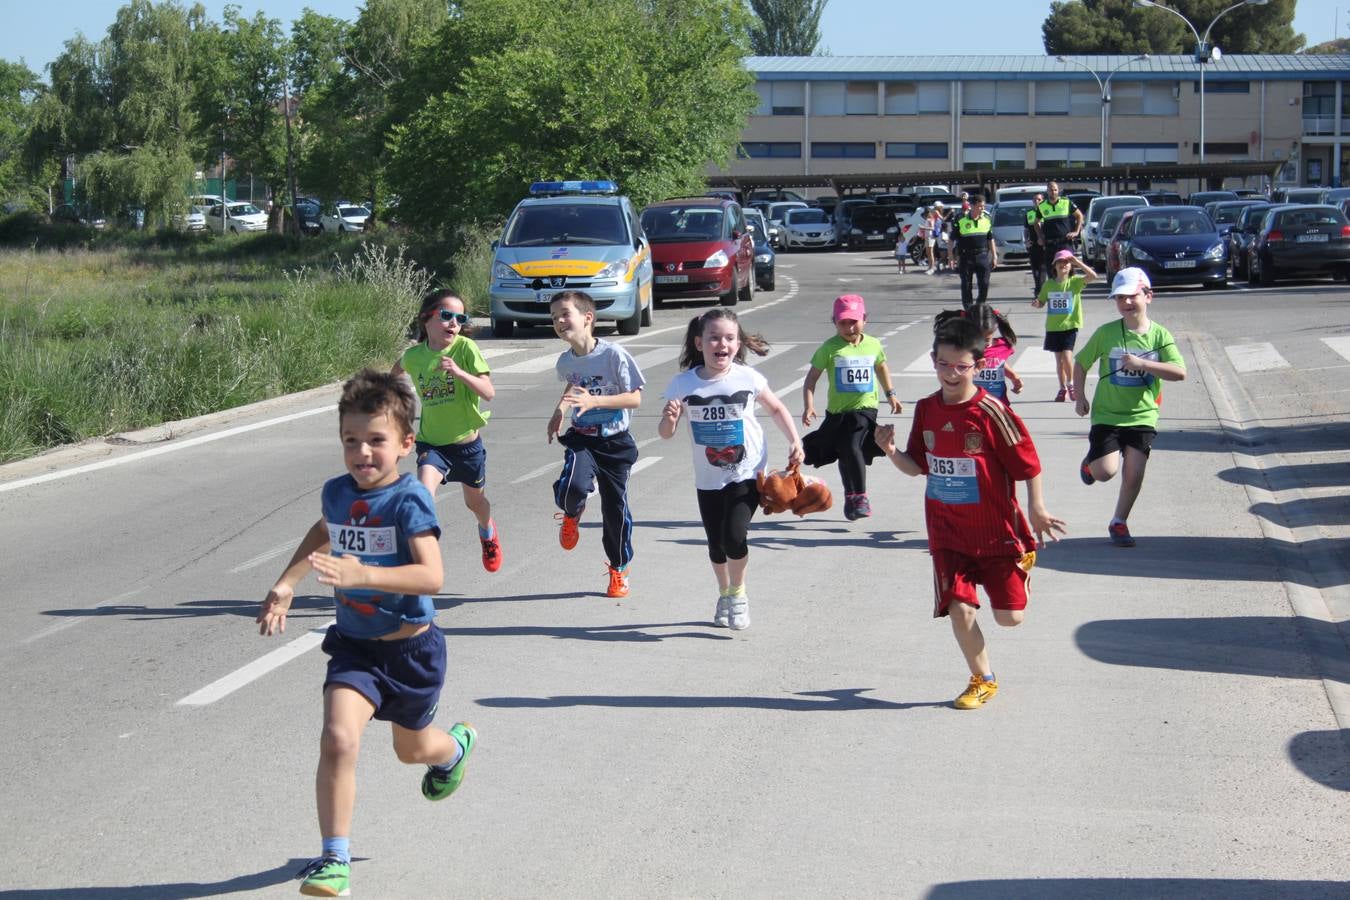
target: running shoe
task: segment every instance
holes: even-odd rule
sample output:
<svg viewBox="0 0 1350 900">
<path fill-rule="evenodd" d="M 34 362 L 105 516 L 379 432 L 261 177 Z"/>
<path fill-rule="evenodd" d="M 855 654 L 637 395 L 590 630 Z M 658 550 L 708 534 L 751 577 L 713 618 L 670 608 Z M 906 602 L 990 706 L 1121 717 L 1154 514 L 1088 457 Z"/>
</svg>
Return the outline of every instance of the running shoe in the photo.
<svg viewBox="0 0 1350 900">
<path fill-rule="evenodd" d="M 461 747 L 461 755 L 454 765 L 447 770 L 443 770 L 429 766 L 423 778 L 421 788 L 423 796 L 428 800 L 437 801 L 447 798 L 458 789 L 463 779 L 467 762 L 474 748 L 477 738 L 476 730 L 469 724 L 461 722 L 452 726 L 448 732 Z"/>
<path fill-rule="evenodd" d="M 1086 485 L 1092 485 L 1095 481 L 1090 469 L 1090 460 L 1085 457 L 1081 463 L 1079 470 L 1080 480 Z"/>
<path fill-rule="evenodd" d="M 321 856 L 309 862 L 295 877 L 302 880 L 300 891 L 301 895 L 324 897 L 343 897 L 350 896 L 349 878 L 350 874 L 350 864 L 333 857 L 325 857 Z"/>
<path fill-rule="evenodd" d="M 1066 386 L 1067 395 L 1067 399 L 1072 401 L 1076 400 L 1076 395 L 1075 388 L 1071 384 Z"/>
<path fill-rule="evenodd" d="M 1055 402 L 1065 402 L 1067 394 L 1067 390 L 1065 387 L 1061 387 L 1058 391 L 1055 397 Z"/>
<path fill-rule="evenodd" d="M 866 493 L 855 495 L 854 510 L 854 519 L 870 517 L 872 513 L 869 500 Z"/>
<path fill-rule="evenodd" d="M 731 614 L 730 610 L 731 602 L 731 598 L 729 594 L 725 589 L 719 592 L 713 624 L 718 627 L 729 627 Z"/>
<path fill-rule="evenodd" d="M 500 569 L 502 562 L 502 556 L 499 532 L 493 522 L 493 537 L 486 539 L 480 538 L 482 549 L 482 563 L 485 570 L 490 573 L 495 573 Z"/>
<path fill-rule="evenodd" d="M 844 504 L 844 514 L 846 518 L 851 521 L 855 520 L 860 517 L 857 512 L 856 495 L 850 494 L 846 494 Z"/>
<path fill-rule="evenodd" d="M 750 619 L 748 607 L 748 596 L 743 586 L 729 596 L 730 618 L 729 627 L 734 630 L 743 630 L 750 628 Z"/>
<path fill-rule="evenodd" d="M 980 707 L 997 693 L 998 685 L 996 681 L 986 680 L 981 675 L 972 675 L 967 689 L 953 701 L 953 706 L 957 709 L 975 709 Z"/>
<path fill-rule="evenodd" d="M 564 513 L 555 513 L 555 519 L 562 521 L 559 533 L 559 544 L 565 550 L 571 550 L 576 547 L 579 537 L 579 520 L 581 512 L 575 517 L 569 516 Z"/>
<path fill-rule="evenodd" d="M 1136 542 L 1129 532 L 1127 525 L 1123 522 L 1109 524 L 1108 531 L 1111 540 L 1114 545 L 1120 547 L 1134 547 Z"/>
<path fill-rule="evenodd" d="M 628 566 L 616 567 L 607 564 L 609 579 L 609 584 L 605 595 L 610 598 L 622 598 L 629 595 Z"/>
</svg>

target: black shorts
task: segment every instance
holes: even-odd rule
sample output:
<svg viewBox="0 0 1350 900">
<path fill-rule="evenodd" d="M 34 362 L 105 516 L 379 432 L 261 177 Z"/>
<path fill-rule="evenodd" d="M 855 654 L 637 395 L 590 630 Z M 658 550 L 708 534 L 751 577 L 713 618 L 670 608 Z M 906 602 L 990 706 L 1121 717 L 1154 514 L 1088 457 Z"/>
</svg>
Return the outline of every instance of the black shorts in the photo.
<svg viewBox="0 0 1350 900">
<path fill-rule="evenodd" d="M 480 436 L 462 444 L 439 446 L 420 441 L 416 442 L 416 458 L 418 466 L 430 465 L 442 475 L 441 483 L 459 482 L 473 488 L 483 488 L 486 477 L 486 452 Z"/>
<path fill-rule="evenodd" d="M 1124 426 L 1105 424 L 1095 424 L 1090 428 L 1088 460 L 1092 461 L 1122 450 L 1127 447 L 1132 447 L 1142 452 L 1147 458 L 1150 454 L 1151 446 L 1157 434 L 1156 429 L 1150 426 Z"/>
<path fill-rule="evenodd" d="M 1043 349 L 1050 352 L 1073 351 L 1079 329 L 1070 329 L 1065 331 L 1047 331 L 1044 338 Z"/>
</svg>

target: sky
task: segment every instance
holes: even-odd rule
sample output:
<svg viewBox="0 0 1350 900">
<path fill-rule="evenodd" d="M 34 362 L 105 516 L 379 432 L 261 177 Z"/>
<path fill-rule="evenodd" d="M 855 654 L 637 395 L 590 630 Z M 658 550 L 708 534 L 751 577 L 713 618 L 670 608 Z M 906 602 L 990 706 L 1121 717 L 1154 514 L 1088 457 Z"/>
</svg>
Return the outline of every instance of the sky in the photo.
<svg viewBox="0 0 1350 900">
<path fill-rule="evenodd" d="M 823 17 L 821 49 L 835 56 L 867 55 L 935 54 L 968 52 L 1043 53 L 1040 26 L 1050 6 L 1046 0 L 975 0 L 966 8 L 979 10 L 978 27 L 969 26 L 952 16 L 949 3 L 923 1 L 900 3 L 893 0 L 829 0 Z M 103 37 L 122 3 L 117 0 L 62 0 L 57 10 L 26 0 L 0 0 L 5 27 L 0 36 L 0 58 L 12 61 L 23 59 L 30 69 L 40 73 L 61 52 L 64 42 L 80 32 L 94 41 Z M 1306 35 L 1310 46 L 1339 36 L 1350 37 L 1350 0 L 1298 0 L 1293 28 Z M 248 18 L 260 10 L 288 26 L 305 8 L 354 21 L 364 2 L 354 0 L 234 0 Z M 205 0 L 204 5 L 212 17 L 219 20 L 227 3 L 222 0 Z"/>
</svg>

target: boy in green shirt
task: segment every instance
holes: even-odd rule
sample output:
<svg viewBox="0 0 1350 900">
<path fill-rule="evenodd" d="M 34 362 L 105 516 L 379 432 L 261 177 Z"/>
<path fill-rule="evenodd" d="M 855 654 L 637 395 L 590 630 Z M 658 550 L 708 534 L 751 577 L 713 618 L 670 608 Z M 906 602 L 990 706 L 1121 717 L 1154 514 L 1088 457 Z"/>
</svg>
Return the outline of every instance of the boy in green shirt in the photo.
<svg viewBox="0 0 1350 900">
<path fill-rule="evenodd" d="M 1073 379 L 1078 416 L 1092 414 L 1088 453 L 1080 467 L 1080 476 L 1085 484 L 1108 481 L 1121 471 L 1122 481 L 1114 516 L 1107 530 L 1115 546 L 1132 547 L 1136 544 L 1125 522 L 1141 489 L 1152 442 L 1155 437 L 1162 392 L 1162 381 L 1184 381 L 1186 374 L 1185 364 L 1169 331 L 1148 319 L 1147 308 L 1153 297 L 1149 278 L 1141 268 L 1120 269 L 1113 281 L 1110 293 L 1122 317 L 1098 328 L 1075 359 Z M 1086 368 L 1099 360 L 1098 381 L 1091 406 L 1085 396 Z"/>
</svg>

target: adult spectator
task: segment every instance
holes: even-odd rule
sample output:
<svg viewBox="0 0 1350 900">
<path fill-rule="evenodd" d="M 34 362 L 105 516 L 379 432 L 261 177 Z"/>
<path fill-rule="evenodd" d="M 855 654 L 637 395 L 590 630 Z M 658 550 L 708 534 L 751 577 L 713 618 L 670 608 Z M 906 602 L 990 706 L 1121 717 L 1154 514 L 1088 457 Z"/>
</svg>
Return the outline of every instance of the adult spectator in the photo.
<svg viewBox="0 0 1350 900">
<path fill-rule="evenodd" d="M 1050 182 L 1047 187 L 1047 197 L 1036 205 L 1038 217 L 1038 231 L 1043 258 L 1042 278 L 1051 274 L 1048 269 L 1059 250 L 1066 249 L 1072 250 L 1074 242 L 1080 234 L 1083 222 L 1083 215 L 1068 198 L 1062 196 L 1057 182 Z"/>
<path fill-rule="evenodd" d="M 984 303 L 987 299 L 990 275 L 997 262 L 997 253 L 992 228 L 992 220 L 985 211 L 985 199 L 983 194 L 977 193 L 971 196 L 971 209 L 957 219 L 954 233 L 961 288 L 962 309 L 970 310 L 976 303 Z M 974 283 L 978 283 L 978 297 L 975 296 Z"/>
<path fill-rule="evenodd" d="M 1032 206 L 1026 210 L 1026 222 L 1024 228 L 1024 239 L 1028 252 L 1030 265 L 1034 283 L 1033 292 L 1033 299 L 1039 296 L 1041 286 L 1045 280 L 1048 262 L 1044 257 L 1044 253 L 1040 242 L 1037 224 L 1039 220 L 1038 207 L 1044 200 L 1044 194 L 1037 193 L 1034 198 Z"/>
</svg>

